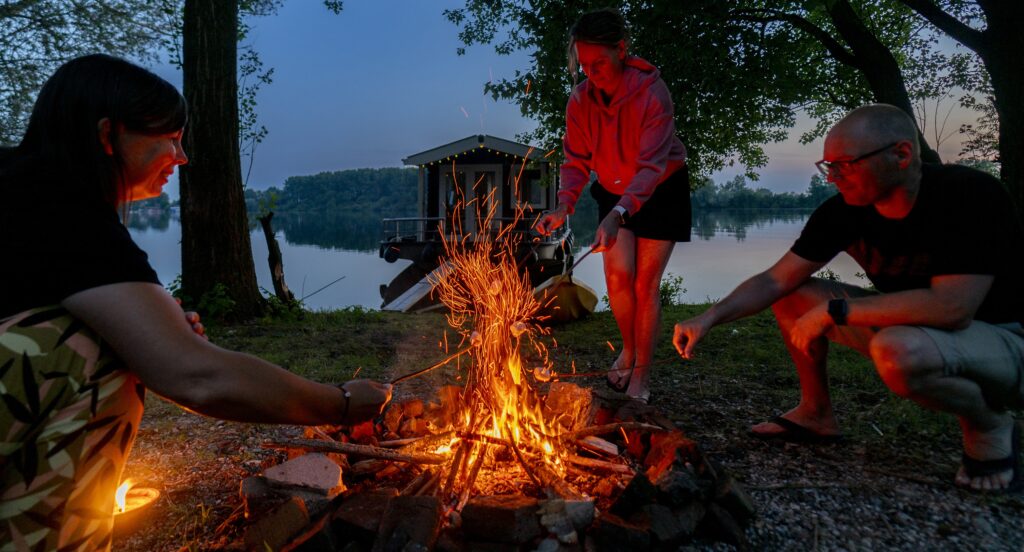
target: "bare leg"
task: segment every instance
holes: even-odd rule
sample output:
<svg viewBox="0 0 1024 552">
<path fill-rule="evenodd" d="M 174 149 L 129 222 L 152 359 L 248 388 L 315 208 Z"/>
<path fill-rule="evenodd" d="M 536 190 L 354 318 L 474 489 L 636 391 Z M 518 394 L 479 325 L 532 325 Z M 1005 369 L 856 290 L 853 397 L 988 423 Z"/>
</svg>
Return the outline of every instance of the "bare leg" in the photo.
<svg viewBox="0 0 1024 552">
<path fill-rule="evenodd" d="M 634 340 L 636 347 L 635 366 L 627 393 L 631 397 L 649 398 L 649 372 L 659 332 L 661 311 L 659 289 L 662 276 L 675 246 L 675 242 L 642 238 L 636 238 L 636 272 L 634 282 L 635 311 L 634 316 Z"/>
<path fill-rule="evenodd" d="M 833 298 L 866 295 L 867 291 L 853 286 L 812 278 L 807 283 L 774 304 L 772 308 L 787 348 L 796 368 L 801 388 L 801 400 L 797 406 L 781 416 L 822 435 L 834 435 L 839 433 L 829 393 L 826 360 L 829 341 L 836 341 L 853 348 L 867 355 L 867 346 L 874 332 L 867 328 L 842 327 L 831 331 L 812 347 L 809 354 L 793 346 L 790 341 L 790 332 L 796 320 L 812 308 L 823 302 Z M 784 431 L 783 427 L 771 422 L 765 422 L 751 427 L 752 432 L 763 435 L 770 435 Z"/>
<path fill-rule="evenodd" d="M 996 412 L 989 407 L 978 383 L 967 378 L 944 375 L 942 356 L 932 339 L 922 330 L 912 327 L 891 327 L 880 331 L 870 344 L 870 355 L 882 379 L 892 391 L 927 408 L 950 413 L 958 416 L 963 433 L 964 450 L 969 457 L 979 460 L 992 460 L 1008 457 L 1012 451 L 1011 437 L 1014 420 L 1008 412 Z M 989 476 L 970 478 L 961 466 L 956 478 L 956 484 L 978 490 L 996 490 L 1006 488 L 1012 479 L 1012 469 Z"/>
<path fill-rule="evenodd" d="M 636 238 L 630 230 L 620 229 L 614 246 L 603 254 L 604 269 L 610 305 L 622 338 L 622 348 L 613 368 L 616 372 L 608 376 L 615 381 L 627 381 L 633 368 L 636 354 L 636 343 L 634 337 L 634 322 L 636 307 L 636 298 L 634 294 L 634 282 L 636 274 Z"/>
</svg>

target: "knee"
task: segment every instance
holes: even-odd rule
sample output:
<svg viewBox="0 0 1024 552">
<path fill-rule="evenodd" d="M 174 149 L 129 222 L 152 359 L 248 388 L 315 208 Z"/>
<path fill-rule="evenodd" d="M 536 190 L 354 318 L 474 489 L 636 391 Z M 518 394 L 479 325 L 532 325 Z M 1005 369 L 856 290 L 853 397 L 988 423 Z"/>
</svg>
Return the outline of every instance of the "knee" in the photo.
<svg viewBox="0 0 1024 552">
<path fill-rule="evenodd" d="M 919 393 L 924 381 L 932 373 L 924 339 L 928 339 L 918 329 L 906 327 L 891 327 L 879 331 L 869 342 L 869 354 L 883 382 L 897 395 L 907 397 Z"/>
<path fill-rule="evenodd" d="M 632 273 L 627 271 L 615 271 L 606 274 L 606 284 L 609 289 L 620 290 L 631 289 L 634 284 L 634 278 Z"/>
</svg>

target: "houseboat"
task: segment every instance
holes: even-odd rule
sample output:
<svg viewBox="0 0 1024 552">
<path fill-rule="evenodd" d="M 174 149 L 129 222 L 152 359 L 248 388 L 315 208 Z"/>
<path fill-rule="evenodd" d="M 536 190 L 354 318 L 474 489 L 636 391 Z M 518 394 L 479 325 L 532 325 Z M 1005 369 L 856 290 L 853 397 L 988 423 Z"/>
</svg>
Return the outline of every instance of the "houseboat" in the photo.
<svg viewBox="0 0 1024 552">
<path fill-rule="evenodd" d="M 527 271 L 534 287 L 563 271 L 572 260 L 572 234 L 568 223 L 550 236 L 541 236 L 531 229 L 539 213 L 556 205 L 557 173 L 545 157 L 545 153 L 520 143 L 487 135 L 474 135 L 406 157 L 402 163 L 418 167 L 418 217 L 384 219 L 379 254 L 387 263 L 405 259 L 413 262 L 389 284 L 381 285 L 382 309 L 407 312 L 432 306 L 427 276 L 439 267 L 445 254 L 441 236 L 467 236 L 471 239 L 491 239 L 509 225 L 520 238 L 516 255 L 523 270 Z M 484 219 L 491 209 L 495 211 L 486 228 Z M 515 219 L 517 208 L 525 209 L 525 216 Z"/>
</svg>

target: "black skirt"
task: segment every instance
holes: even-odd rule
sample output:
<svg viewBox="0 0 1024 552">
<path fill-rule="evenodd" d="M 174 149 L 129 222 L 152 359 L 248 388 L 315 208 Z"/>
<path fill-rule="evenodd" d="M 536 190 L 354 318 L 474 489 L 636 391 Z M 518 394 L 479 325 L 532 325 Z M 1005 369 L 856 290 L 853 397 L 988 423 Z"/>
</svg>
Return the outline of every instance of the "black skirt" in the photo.
<svg viewBox="0 0 1024 552">
<path fill-rule="evenodd" d="M 684 165 L 656 187 L 654 192 L 636 213 L 632 213 L 623 227 L 633 232 L 635 236 L 649 239 L 680 242 L 689 242 L 691 238 L 692 217 L 688 168 Z M 622 197 L 608 191 L 597 181 L 591 187 L 591 194 L 598 203 L 598 225 L 610 212 Z"/>
</svg>

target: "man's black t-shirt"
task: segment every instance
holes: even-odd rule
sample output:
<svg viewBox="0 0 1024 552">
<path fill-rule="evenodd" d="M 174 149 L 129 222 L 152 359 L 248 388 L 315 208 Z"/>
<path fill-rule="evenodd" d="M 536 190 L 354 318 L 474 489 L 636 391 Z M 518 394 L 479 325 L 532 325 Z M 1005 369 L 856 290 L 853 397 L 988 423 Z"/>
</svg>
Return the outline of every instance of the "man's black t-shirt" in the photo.
<svg viewBox="0 0 1024 552">
<path fill-rule="evenodd" d="M 1010 197 L 998 180 L 987 174 L 964 166 L 924 164 L 919 194 L 909 214 L 899 221 L 882 217 L 873 206 L 858 207 L 847 205 L 839 194 L 826 200 L 813 214 L 790 251 L 805 259 L 817 262 L 828 262 L 842 250 L 853 257 L 879 291 L 890 292 L 929 287 L 932 276 L 958 274 L 982 274 L 995 276 L 992 287 L 975 315 L 976 319 L 992 323 L 1024 322 L 1024 295 L 1020 286 L 1024 280 L 1024 240 L 1019 222 L 1015 218 Z"/>
<path fill-rule="evenodd" d="M 149 264 L 146 255 L 132 240 L 114 208 L 101 202 L 78 199 L 66 187 L 42 181 L 9 180 L 0 182 L 0 234 L 3 245 L 3 261 L 0 265 L 0 319 L 31 308 L 59 303 L 67 297 L 81 291 L 109 284 L 125 282 L 147 282 L 160 284 L 156 274 Z"/>
</svg>

